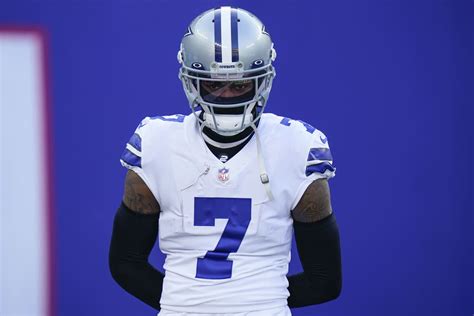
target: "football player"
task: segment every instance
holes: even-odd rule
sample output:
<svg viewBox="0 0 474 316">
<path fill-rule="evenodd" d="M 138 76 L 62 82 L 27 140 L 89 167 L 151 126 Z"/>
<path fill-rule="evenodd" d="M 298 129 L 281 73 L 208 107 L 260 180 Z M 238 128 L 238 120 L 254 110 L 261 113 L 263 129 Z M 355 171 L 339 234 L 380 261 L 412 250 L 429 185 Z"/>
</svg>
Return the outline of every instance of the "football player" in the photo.
<svg viewBox="0 0 474 316">
<path fill-rule="evenodd" d="M 179 76 L 192 111 L 190 115 L 178 115 L 147 117 L 139 125 L 127 144 L 120 163 L 128 169 L 123 200 L 115 216 L 109 259 L 112 276 L 125 290 L 156 309 L 161 309 L 159 315 L 212 315 L 283 316 L 292 315 L 289 308 L 323 303 L 338 297 L 341 290 L 341 263 L 338 228 L 331 207 L 328 180 L 336 174 L 326 136 L 310 124 L 264 112 L 275 75 L 273 63 L 276 55 L 270 35 L 256 17 L 243 9 L 220 7 L 203 13 L 192 22 L 182 40 L 178 58 L 181 65 Z M 304 272 L 287 277 L 293 231 Z M 148 257 L 158 235 L 160 250 L 166 255 L 164 274 L 149 264 Z"/>
</svg>

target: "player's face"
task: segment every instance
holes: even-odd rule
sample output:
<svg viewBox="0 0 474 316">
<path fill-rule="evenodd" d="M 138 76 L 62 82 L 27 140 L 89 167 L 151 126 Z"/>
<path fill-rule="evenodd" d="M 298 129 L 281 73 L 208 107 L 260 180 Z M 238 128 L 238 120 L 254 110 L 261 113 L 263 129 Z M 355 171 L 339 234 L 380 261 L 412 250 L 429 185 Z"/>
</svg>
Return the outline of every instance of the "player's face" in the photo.
<svg viewBox="0 0 474 316">
<path fill-rule="evenodd" d="M 226 82 L 220 81 L 202 81 L 202 88 L 209 94 L 211 94 L 217 97 L 222 97 L 226 98 L 235 97 L 241 96 L 247 93 L 253 89 L 254 84 L 253 80 L 242 80 L 240 81 L 230 81 Z"/>
</svg>

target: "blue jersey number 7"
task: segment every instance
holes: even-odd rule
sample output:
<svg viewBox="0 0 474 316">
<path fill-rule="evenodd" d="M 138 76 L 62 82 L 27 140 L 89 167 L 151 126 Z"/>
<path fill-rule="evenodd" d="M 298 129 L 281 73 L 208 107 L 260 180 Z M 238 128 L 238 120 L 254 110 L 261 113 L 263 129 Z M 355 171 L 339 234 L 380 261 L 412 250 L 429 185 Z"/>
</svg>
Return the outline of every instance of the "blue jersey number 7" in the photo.
<svg viewBox="0 0 474 316">
<path fill-rule="evenodd" d="M 217 245 L 214 250 L 209 250 L 203 258 L 198 258 L 196 274 L 196 278 L 209 279 L 226 279 L 232 277 L 232 268 L 233 262 L 227 258 L 231 252 L 237 252 L 245 235 L 251 219 L 251 199 L 247 198 L 219 198 L 197 197 L 195 199 L 194 226 L 215 226 L 215 219 L 219 218 L 228 219 L 227 224 Z"/>
</svg>

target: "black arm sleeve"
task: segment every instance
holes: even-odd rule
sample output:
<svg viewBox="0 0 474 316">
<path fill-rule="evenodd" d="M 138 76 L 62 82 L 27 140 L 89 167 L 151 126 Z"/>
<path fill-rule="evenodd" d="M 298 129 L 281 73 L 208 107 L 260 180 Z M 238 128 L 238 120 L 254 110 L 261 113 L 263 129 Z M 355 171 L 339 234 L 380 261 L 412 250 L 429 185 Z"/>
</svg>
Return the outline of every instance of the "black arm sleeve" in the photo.
<svg viewBox="0 0 474 316">
<path fill-rule="evenodd" d="M 136 213 L 131 210 L 122 202 L 115 216 L 112 237 L 109 254 L 109 266 L 112 276 L 119 285 L 128 292 L 137 298 L 156 309 L 160 309 L 159 301 L 161 296 L 164 275 L 149 264 L 148 259 L 150 253 L 156 241 L 158 230 L 158 215 L 147 215 Z"/>
<path fill-rule="evenodd" d="M 334 299 L 338 297 L 340 293 L 342 285 L 341 258 L 340 252 L 339 233 L 338 228 L 334 214 L 332 214 L 320 221 L 309 223 L 294 222 L 294 229 L 296 242 L 300 258 L 304 272 L 299 274 L 288 276 L 290 297 L 288 299 L 288 303 L 289 307 L 300 307 L 323 303 Z"/>
</svg>

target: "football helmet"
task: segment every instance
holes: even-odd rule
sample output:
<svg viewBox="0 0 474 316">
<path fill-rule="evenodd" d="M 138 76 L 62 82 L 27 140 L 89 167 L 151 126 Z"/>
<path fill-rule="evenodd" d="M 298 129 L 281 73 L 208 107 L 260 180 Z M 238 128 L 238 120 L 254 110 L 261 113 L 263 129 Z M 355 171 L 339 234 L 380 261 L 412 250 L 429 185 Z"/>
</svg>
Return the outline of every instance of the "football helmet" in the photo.
<svg viewBox="0 0 474 316">
<path fill-rule="evenodd" d="M 181 66 L 179 73 L 187 99 L 193 112 L 201 123 L 218 133 L 227 136 L 234 135 L 255 124 L 260 117 L 266 105 L 272 85 L 272 81 L 276 74 L 272 63 L 276 57 L 276 52 L 270 36 L 259 19 L 247 11 L 239 8 L 222 7 L 206 11 L 193 20 L 189 26 L 182 40 L 177 58 Z"/>
</svg>

